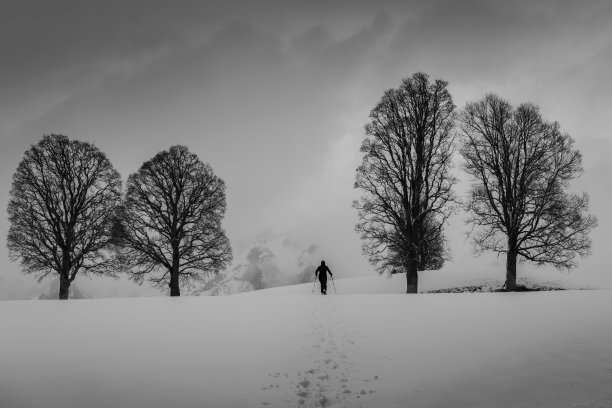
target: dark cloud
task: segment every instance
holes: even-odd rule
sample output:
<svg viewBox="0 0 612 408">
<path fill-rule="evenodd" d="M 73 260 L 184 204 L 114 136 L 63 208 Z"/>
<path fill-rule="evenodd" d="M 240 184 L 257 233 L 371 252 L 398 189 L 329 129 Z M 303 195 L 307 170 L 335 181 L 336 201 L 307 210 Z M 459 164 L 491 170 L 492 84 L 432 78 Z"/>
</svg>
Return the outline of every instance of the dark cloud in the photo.
<svg viewBox="0 0 612 408">
<path fill-rule="evenodd" d="M 182 0 L 170 2 L 158 0 L 142 0 L 128 1 L 60 0 L 52 2 L 24 0 L 4 0 L 0 17 L 0 52 L 3 62 L 0 66 L 0 86 L 3 96 L 0 106 L 0 120 L 4 122 L 3 128 L 11 129 L 28 116 L 22 110 L 36 114 L 46 110 L 45 106 L 53 104 L 118 72 L 132 72 L 167 51 L 200 43 L 207 40 L 215 32 L 234 21 L 242 22 L 274 31 L 287 33 L 322 22 L 332 23 L 346 30 L 363 23 L 363 13 L 370 20 L 370 5 L 366 2 L 348 5 L 344 2 L 309 2 L 280 0 L 257 2 L 229 0 L 225 1 L 208 1 Z"/>
<path fill-rule="evenodd" d="M 545 1 L 541 2 L 517 1 L 512 2 L 473 0 L 459 2 L 444 0 L 432 2 L 418 10 L 405 20 L 390 49 L 390 60 L 386 72 L 391 75 L 406 75 L 411 72 L 400 72 L 405 66 L 413 66 L 412 70 L 423 70 L 463 84 L 487 84 L 508 85 L 509 81 L 526 80 L 537 77 L 545 81 L 547 73 L 555 75 L 559 69 L 579 63 L 581 58 L 588 56 L 600 46 L 602 36 L 609 38 L 612 9 L 609 2 L 603 1 L 576 2 L 564 1 Z"/>
<path fill-rule="evenodd" d="M 302 173 L 317 170 L 326 154 L 325 149 L 330 140 L 338 137 L 338 118 L 345 113 L 346 90 L 354 79 L 369 63 L 368 56 L 383 32 L 384 15 L 372 15 L 370 23 L 349 36 L 338 38 L 332 36 L 327 27 L 320 25 L 288 38 L 246 23 L 234 22 L 221 27 L 207 40 L 195 46 L 175 48 L 139 71 L 115 75 L 91 89 L 75 94 L 11 134 L 16 139 L 30 137 L 31 143 L 42 134 L 50 131 L 95 141 L 111 158 L 122 174 L 126 176 L 159 150 L 172 143 L 186 143 L 215 169 L 227 182 L 231 197 L 229 212 L 233 211 L 233 206 L 248 202 L 249 208 L 259 208 L 274 200 L 277 191 L 291 188 Z M 247 213 L 240 211 L 245 218 L 253 218 Z"/>
</svg>

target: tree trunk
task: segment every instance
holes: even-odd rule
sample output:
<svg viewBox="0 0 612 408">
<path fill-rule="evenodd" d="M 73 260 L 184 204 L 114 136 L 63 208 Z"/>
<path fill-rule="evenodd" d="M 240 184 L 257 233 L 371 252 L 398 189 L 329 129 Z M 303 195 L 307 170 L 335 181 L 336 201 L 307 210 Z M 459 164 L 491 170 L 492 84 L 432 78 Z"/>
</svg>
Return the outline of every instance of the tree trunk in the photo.
<svg viewBox="0 0 612 408">
<path fill-rule="evenodd" d="M 69 251 L 65 248 L 63 248 L 62 255 L 62 261 L 61 270 L 59 271 L 60 279 L 60 285 L 58 298 L 61 300 L 66 300 L 69 296 L 69 288 L 71 283 L 70 279 L 71 263 Z"/>
<path fill-rule="evenodd" d="M 170 285 L 169 283 L 170 289 L 170 296 L 180 296 L 179 280 L 178 277 L 179 277 L 178 273 L 176 273 L 172 272 L 170 278 Z"/>
<path fill-rule="evenodd" d="M 507 251 L 506 277 L 506 289 L 512 291 L 516 290 L 517 288 L 516 280 L 517 276 L 516 270 L 517 262 L 517 253 L 515 249 Z"/>
<path fill-rule="evenodd" d="M 417 293 L 418 289 L 418 278 L 417 259 L 407 261 L 406 270 L 407 285 L 407 289 L 406 293 L 410 294 L 411 293 Z"/>
<path fill-rule="evenodd" d="M 173 249 L 173 260 L 172 269 L 170 273 L 170 296 L 180 296 L 179 279 L 179 274 L 180 260 L 178 246 Z"/>
<path fill-rule="evenodd" d="M 65 300 L 69 298 L 69 293 L 70 281 L 68 276 L 62 273 L 61 272 L 60 276 L 59 299 L 61 300 Z"/>
</svg>

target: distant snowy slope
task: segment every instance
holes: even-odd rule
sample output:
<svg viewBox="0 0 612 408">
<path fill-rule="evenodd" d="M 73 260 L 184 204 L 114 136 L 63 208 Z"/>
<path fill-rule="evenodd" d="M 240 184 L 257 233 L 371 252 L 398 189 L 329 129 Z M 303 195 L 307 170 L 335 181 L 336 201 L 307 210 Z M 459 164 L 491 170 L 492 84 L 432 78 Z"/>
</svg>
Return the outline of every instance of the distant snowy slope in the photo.
<svg viewBox="0 0 612 408">
<path fill-rule="evenodd" d="M 496 288 L 501 288 L 504 283 L 504 270 L 472 269 L 468 270 L 447 268 L 442 270 L 432 271 L 424 271 L 419 273 L 419 291 L 424 292 L 455 287 L 478 285 L 486 285 Z M 405 293 L 406 285 L 405 274 L 400 274 L 389 277 L 379 276 L 373 273 L 369 276 L 353 278 L 336 278 L 333 282 L 328 279 L 328 294 L 334 294 L 334 284 L 338 294 L 400 294 Z M 577 289 L 598 288 L 598 284 L 593 284 L 581 278 L 578 272 L 570 274 L 553 271 L 535 269 L 523 274 L 517 281 L 528 286 L 545 285 L 567 289 Z M 315 281 L 313 272 L 312 283 L 271 288 L 250 293 L 254 295 L 277 294 L 309 294 L 313 292 L 320 293 L 319 284 Z"/>
<path fill-rule="evenodd" d="M 0 408 L 96 408 L 119 407 L 141 408 L 250 407 L 434 407 L 463 408 L 518 407 L 609 407 L 612 401 L 612 291 L 598 290 L 519 293 L 474 293 L 422 295 L 341 295 L 362 290 L 403 290 L 402 279 L 387 281 L 376 277 L 336 281 L 340 296 L 314 296 L 307 285 L 288 287 L 282 290 L 305 289 L 299 295 L 279 293 L 280 288 L 233 296 L 165 298 L 9 301 L 0 302 Z M 435 287 L 433 274 L 421 280 L 424 287 Z"/>
</svg>

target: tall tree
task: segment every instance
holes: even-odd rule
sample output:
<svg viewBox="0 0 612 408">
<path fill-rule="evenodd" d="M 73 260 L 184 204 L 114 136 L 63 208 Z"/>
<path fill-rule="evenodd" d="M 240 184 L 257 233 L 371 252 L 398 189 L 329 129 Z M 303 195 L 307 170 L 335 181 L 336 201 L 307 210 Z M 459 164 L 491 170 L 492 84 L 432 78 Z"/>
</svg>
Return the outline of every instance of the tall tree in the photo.
<svg viewBox="0 0 612 408">
<path fill-rule="evenodd" d="M 447 241 L 443 231 L 443 223 L 429 215 L 419 225 L 418 236 L 421 237 L 417 260 L 417 271 L 441 269 L 445 261 L 449 256 L 449 251 L 447 245 Z M 387 264 L 386 268 L 393 273 L 405 273 L 401 248 L 401 245 L 398 250 L 393 250 L 394 246 L 391 245 L 389 255 L 383 262 Z M 401 238 L 395 237 L 389 242 L 401 242 Z"/>
<path fill-rule="evenodd" d="M 60 135 L 48 135 L 27 151 L 14 174 L 8 207 L 10 226 L 7 240 L 10 258 L 14 261 L 20 260 L 25 273 L 38 275 L 39 280 L 51 274 L 59 275 L 59 299 L 68 299 L 69 287 L 79 272 L 96 275 L 114 275 L 113 258 L 110 254 L 111 229 L 114 209 L 121 199 L 121 183 L 120 176 L 103 153 L 93 145 Z"/>
<path fill-rule="evenodd" d="M 455 107 L 445 81 L 437 80 L 431 83 L 427 74 L 417 73 L 411 77 L 403 80 L 400 88 L 387 90 L 379 102 L 370 113 L 371 122 L 365 126 L 366 136 L 361 147 L 363 158 L 362 164 L 357 168 L 355 186 L 363 191 L 362 197 L 352 205 L 358 210 L 359 222 L 356 227 L 362 238 L 364 252 L 378 269 L 379 273 L 402 271 L 407 275 L 407 293 L 416 293 L 418 288 L 418 270 L 427 266 L 440 266 L 446 254 L 443 228 L 453 208 L 454 196 L 451 188 L 456 181 L 449 173 L 454 149 L 453 134 Z"/>
<path fill-rule="evenodd" d="M 475 227 L 472 232 L 473 241 L 478 251 L 492 251 L 506 254 L 506 287 L 510 290 L 516 290 L 516 267 L 518 258 L 566 269 L 574 267 L 576 254 L 583 256 L 589 255 L 591 244 L 589 233 L 597 224 L 596 218 L 586 213 L 588 209 L 588 194 L 576 195 L 568 191 L 570 181 L 582 173 L 582 158 L 569 135 L 561 132 L 558 122 L 548 122 L 543 119 L 537 106 L 525 102 L 514 109 L 510 103 L 495 95 L 490 94 L 478 102 L 468 103 L 460 118 L 463 142 L 461 153 L 465 161 L 464 167 L 473 180 L 470 196 L 467 206 L 470 217 L 468 222 Z"/>
<path fill-rule="evenodd" d="M 116 242 L 121 249 L 121 258 L 135 281 L 142 283 L 145 278 L 161 287 L 169 286 L 171 296 L 180 296 L 180 284 L 191 285 L 211 273 L 215 273 L 227 266 L 232 258 L 230 245 L 221 224 L 226 208 L 225 183 L 213 173 L 212 169 L 184 146 L 178 145 L 159 153 L 128 178 L 126 196 L 117 221 L 115 231 Z"/>
</svg>

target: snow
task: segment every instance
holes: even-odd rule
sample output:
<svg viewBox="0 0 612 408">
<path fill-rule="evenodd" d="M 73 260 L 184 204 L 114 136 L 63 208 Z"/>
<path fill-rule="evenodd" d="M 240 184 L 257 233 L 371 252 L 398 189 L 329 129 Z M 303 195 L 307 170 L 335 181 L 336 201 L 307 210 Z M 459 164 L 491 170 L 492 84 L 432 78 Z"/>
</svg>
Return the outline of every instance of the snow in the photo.
<svg viewBox="0 0 612 408">
<path fill-rule="evenodd" d="M 425 292 L 453 287 L 482 285 L 493 288 L 502 288 L 506 276 L 498 271 L 487 268 L 466 270 L 459 268 L 446 268 L 442 270 L 419 272 L 419 292 Z M 405 275 L 394 275 L 390 278 L 388 277 L 368 276 L 344 279 L 336 277 L 334 283 L 328 279 L 328 291 L 333 293 L 333 283 L 341 287 L 340 294 L 404 294 L 406 289 Z M 578 273 L 561 273 L 555 270 L 534 269 L 525 271 L 519 274 L 518 283 L 532 287 L 538 284 L 567 289 L 600 289 L 606 287 L 584 281 Z M 312 282 L 307 284 L 278 287 L 252 292 L 253 295 L 268 294 L 301 294 L 312 292 L 315 286 L 315 292 L 319 291 L 318 283 Z"/>
<path fill-rule="evenodd" d="M 89 407 L 414 407 L 612 407 L 612 290 L 572 290 L 548 292 L 435 294 L 404 295 L 404 277 L 370 277 L 334 280 L 339 295 L 320 296 L 310 283 L 228 296 L 206 297 L 12 301 L 0 302 L 0 407 L 20 408 Z M 458 282 L 481 282 L 489 278 L 485 271 L 470 271 L 468 279 L 449 272 L 428 272 L 420 275 L 421 290 L 431 290 Z M 559 278 L 565 286 L 585 287 L 589 285 L 560 277 L 538 276 L 539 282 Z"/>
</svg>

